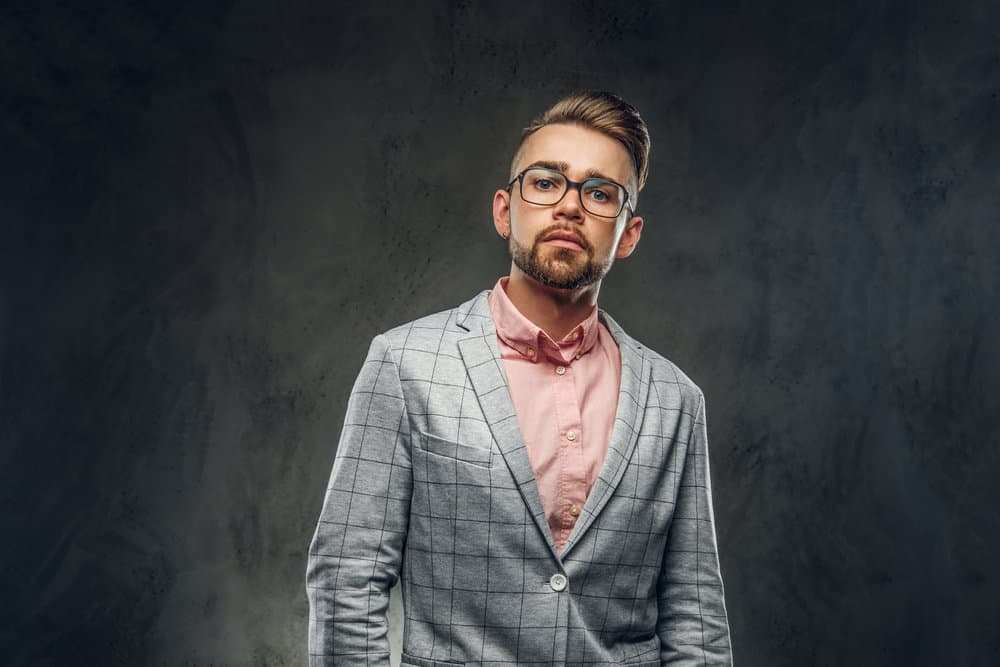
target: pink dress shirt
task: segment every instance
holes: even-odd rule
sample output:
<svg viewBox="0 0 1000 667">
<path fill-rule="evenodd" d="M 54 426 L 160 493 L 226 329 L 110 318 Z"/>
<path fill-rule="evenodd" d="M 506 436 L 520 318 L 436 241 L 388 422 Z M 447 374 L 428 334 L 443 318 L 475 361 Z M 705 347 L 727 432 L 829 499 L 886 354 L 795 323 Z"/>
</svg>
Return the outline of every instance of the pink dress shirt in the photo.
<svg viewBox="0 0 1000 667">
<path fill-rule="evenodd" d="M 597 307 L 561 341 L 556 342 L 518 311 L 505 292 L 509 276 L 501 277 L 488 298 L 511 396 L 550 528 L 558 551 L 562 551 L 604 462 L 617 409 L 621 372 L 621 354 L 607 327 L 599 320 Z"/>
</svg>

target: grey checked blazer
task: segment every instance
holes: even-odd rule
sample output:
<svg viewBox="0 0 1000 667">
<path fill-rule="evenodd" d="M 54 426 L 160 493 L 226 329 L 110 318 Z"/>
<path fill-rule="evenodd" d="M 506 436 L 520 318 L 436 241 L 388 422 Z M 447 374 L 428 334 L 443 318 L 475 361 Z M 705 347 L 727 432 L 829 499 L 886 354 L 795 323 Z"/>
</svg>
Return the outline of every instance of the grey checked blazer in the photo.
<svg viewBox="0 0 1000 667">
<path fill-rule="evenodd" d="M 310 604 L 309 665 L 389 665 L 386 614 L 390 588 L 402 577 L 404 627 L 402 664 L 429 667 L 452 665 L 730 665 L 732 660 L 712 510 L 703 395 L 697 386 L 669 361 L 633 340 L 603 310 L 600 314 L 620 348 L 622 364 L 620 395 L 608 455 L 562 554 L 557 554 L 509 393 L 485 291 L 460 307 L 423 318 L 376 336 L 352 392 L 321 515 L 309 552 L 306 586 Z"/>
</svg>

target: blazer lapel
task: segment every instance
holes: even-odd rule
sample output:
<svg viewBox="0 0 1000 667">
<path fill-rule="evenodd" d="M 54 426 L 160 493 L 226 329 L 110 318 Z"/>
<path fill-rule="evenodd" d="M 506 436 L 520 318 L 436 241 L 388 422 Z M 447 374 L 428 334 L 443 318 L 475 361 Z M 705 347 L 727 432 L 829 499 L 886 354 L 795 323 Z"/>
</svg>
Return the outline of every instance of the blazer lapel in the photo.
<svg viewBox="0 0 1000 667">
<path fill-rule="evenodd" d="M 608 451 L 603 466 L 590 492 L 580 515 L 562 552 L 562 558 L 566 556 L 605 506 L 620 482 L 636 445 L 643 412 L 642 408 L 646 403 L 649 386 L 649 367 L 638 342 L 628 336 L 620 326 L 602 310 L 601 316 L 619 347 L 621 358 L 621 377 L 618 403 Z"/>
<path fill-rule="evenodd" d="M 510 394 L 498 346 L 495 327 L 484 291 L 459 308 L 455 324 L 468 331 L 468 335 L 458 341 L 458 346 L 469 377 L 488 425 L 529 511 L 553 554 L 558 556 L 542 503 L 534 474 Z"/>
</svg>

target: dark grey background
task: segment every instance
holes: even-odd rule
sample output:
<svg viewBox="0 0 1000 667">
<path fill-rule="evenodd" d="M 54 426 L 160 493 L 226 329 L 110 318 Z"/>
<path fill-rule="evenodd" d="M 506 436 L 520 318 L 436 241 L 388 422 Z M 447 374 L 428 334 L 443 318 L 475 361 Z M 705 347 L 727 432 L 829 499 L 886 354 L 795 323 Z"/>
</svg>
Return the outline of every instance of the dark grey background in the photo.
<svg viewBox="0 0 1000 667">
<path fill-rule="evenodd" d="M 0 495 L 3 511 L 0 653 L 3 664 L 293 665 L 306 661 L 305 553 L 317 518 L 349 389 L 373 334 L 420 315 L 451 306 L 492 285 L 508 264 L 489 217 L 492 192 L 502 183 L 521 126 L 563 93 L 584 87 L 618 90 L 640 108 L 653 134 L 651 176 L 639 207 L 648 222 L 636 256 L 615 265 L 601 295 L 603 305 L 635 336 L 681 365 L 706 391 L 719 542 L 737 662 L 742 666 L 1000 664 L 998 460 L 998 207 L 1000 200 L 1000 5 L 992 0 L 963 2 L 519 3 L 426 2 L 370 9 L 337 3 L 152 3 L 146 8 L 5 7 L 0 15 L 0 273 Z"/>
</svg>

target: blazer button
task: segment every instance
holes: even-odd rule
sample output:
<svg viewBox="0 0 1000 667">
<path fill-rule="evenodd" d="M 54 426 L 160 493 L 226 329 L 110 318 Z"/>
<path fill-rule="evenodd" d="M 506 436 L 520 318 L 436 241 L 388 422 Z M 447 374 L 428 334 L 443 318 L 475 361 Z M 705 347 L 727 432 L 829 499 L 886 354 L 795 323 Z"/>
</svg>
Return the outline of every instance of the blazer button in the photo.
<svg viewBox="0 0 1000 667">
<path fill-rule="evenodd" d="M 550 586 L 555 592 L 560 592 L 566 589 L 567 585 L 567 578 L 562 574 L 558 573 L 551 576 L 550 581 Z"/>
</svg>

